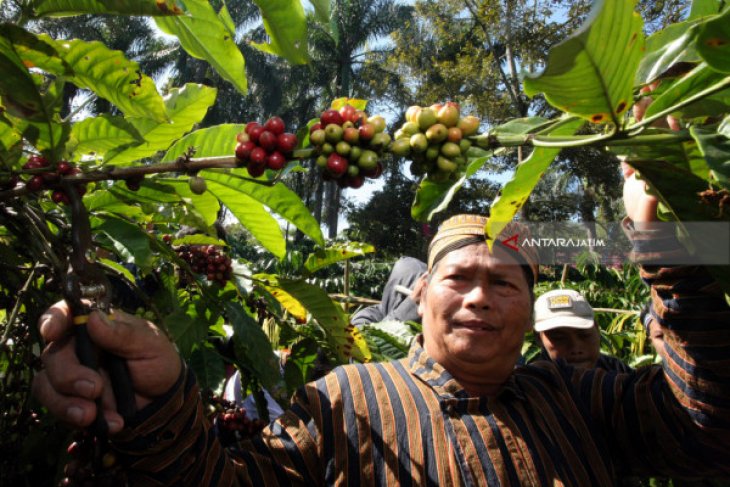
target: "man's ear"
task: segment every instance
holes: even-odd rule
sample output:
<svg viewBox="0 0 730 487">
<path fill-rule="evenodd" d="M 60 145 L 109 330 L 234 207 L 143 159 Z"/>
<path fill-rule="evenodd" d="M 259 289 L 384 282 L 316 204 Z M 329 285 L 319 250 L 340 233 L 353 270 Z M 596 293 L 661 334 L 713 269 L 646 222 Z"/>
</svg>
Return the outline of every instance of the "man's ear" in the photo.
<svg viewBox="0 0 730 487">
<path fill-rule="evenodd" d="M 419 316 L 423 317 L 424 300 L 426 296 L 426 289 L 428 281 L 428 272 L 426 272 L 418 278 L 414 286 L 413 290 L 411 294 L 411 299 L 418 304 L 418 312 Z"/>
</svg>

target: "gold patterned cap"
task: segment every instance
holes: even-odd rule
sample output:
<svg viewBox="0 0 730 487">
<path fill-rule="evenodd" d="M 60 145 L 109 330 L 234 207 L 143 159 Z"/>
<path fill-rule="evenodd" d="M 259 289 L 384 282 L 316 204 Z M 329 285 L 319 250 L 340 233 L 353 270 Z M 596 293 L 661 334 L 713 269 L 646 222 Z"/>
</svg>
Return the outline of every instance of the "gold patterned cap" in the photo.
<svg viewBox="0 0 730 487">
<path fill-rule="evenodd" d="M 461 214 L 452 217 L 443 222 L 430 243 L 428 257 L 428 271 L 432 269 L 434 265 L 448 253 L 468 245 L 479 243 L 486 243 L 484 228 L 488 220 L 486 216 L 469 214 Z M 510 253 L 520 265 L 527 265 L 531 269 L 533 277 L 533 283 L 537 283 L 538 269 L 538 257 L 536 251 L 531 247 L 520 247 L 518 242 L 530 237 L 527 227 L 517 222 L 509 222 L 495 240 L 495 246 L 500 246 Z"/>
</svg>

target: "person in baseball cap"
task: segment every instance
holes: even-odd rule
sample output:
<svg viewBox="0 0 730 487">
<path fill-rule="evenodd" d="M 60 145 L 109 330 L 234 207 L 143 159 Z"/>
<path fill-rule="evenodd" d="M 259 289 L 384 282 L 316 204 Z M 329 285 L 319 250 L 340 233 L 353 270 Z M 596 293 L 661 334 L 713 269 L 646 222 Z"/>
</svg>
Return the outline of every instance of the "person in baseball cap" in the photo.
<svg viewBox="0 0 730 487">
<path fill-rule="evenodd" d="M 576 291 L 568 289 L 557 289 L 544 293 L 534 303 L 534 330 L 543 351 L 541 358 L 555 361 L 562 360 L 578 368 L 593 368 L 597 367 L 620 372 L 630 371 L 629 367 L 619 360 L 600 353 L 600 331 L 594 320 L 594 310 L 582 294 Z"/>
</svg>

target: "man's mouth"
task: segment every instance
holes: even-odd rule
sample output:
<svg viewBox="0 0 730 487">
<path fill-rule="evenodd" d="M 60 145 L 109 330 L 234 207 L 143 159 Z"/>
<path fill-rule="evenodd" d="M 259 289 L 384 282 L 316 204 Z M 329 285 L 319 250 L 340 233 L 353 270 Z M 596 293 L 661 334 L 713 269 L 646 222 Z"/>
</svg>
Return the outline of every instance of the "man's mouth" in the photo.
<svg viewBox="0 0 730 487">
<path fill-rule="evenodd" d="M 498 331 L 498 328 L 488 323 L 480 321 L 468 321 L 466 322 L 459 322 L 454 324 L 453 327 L 456 328 L 467 329 L 472 331 L 483 332 L 494 332 Z"/>
</svg>

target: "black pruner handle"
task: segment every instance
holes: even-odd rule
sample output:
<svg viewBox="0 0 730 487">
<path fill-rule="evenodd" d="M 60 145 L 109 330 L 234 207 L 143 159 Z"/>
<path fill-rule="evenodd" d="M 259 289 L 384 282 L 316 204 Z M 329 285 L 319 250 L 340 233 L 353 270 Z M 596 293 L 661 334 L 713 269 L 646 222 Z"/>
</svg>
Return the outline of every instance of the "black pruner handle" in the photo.
<svg viewBox="0 0 730 487">
<path fill-rule="evenodd" d="M 136 405 L 135 394 L 130 374 L 128 369 L 126 360 L 114 354 L 106 352 L 103 356 L 103 366 L 108 371 L 116 400 L 117 411 L 123 418 L 126 423 L 136 412 Z"/>
<path fill-rule="evenodd" d="M 88 333 L 86 322 L 88 318 L 88 314 L 82 314 L 80 315 L 74 314 L 74 323 L 75 351 L 78 359 L 81 364 L 94 370 L 97 370 L 97 359 L 93 344 Z M 90 428 L 93 434 L 99 438 L 106 438 L 108 434 L 108 425 L 104 417 L 102 400 L 100 397 L 96 399 L 97 413 L 96 417 Z"/>
</svg>

